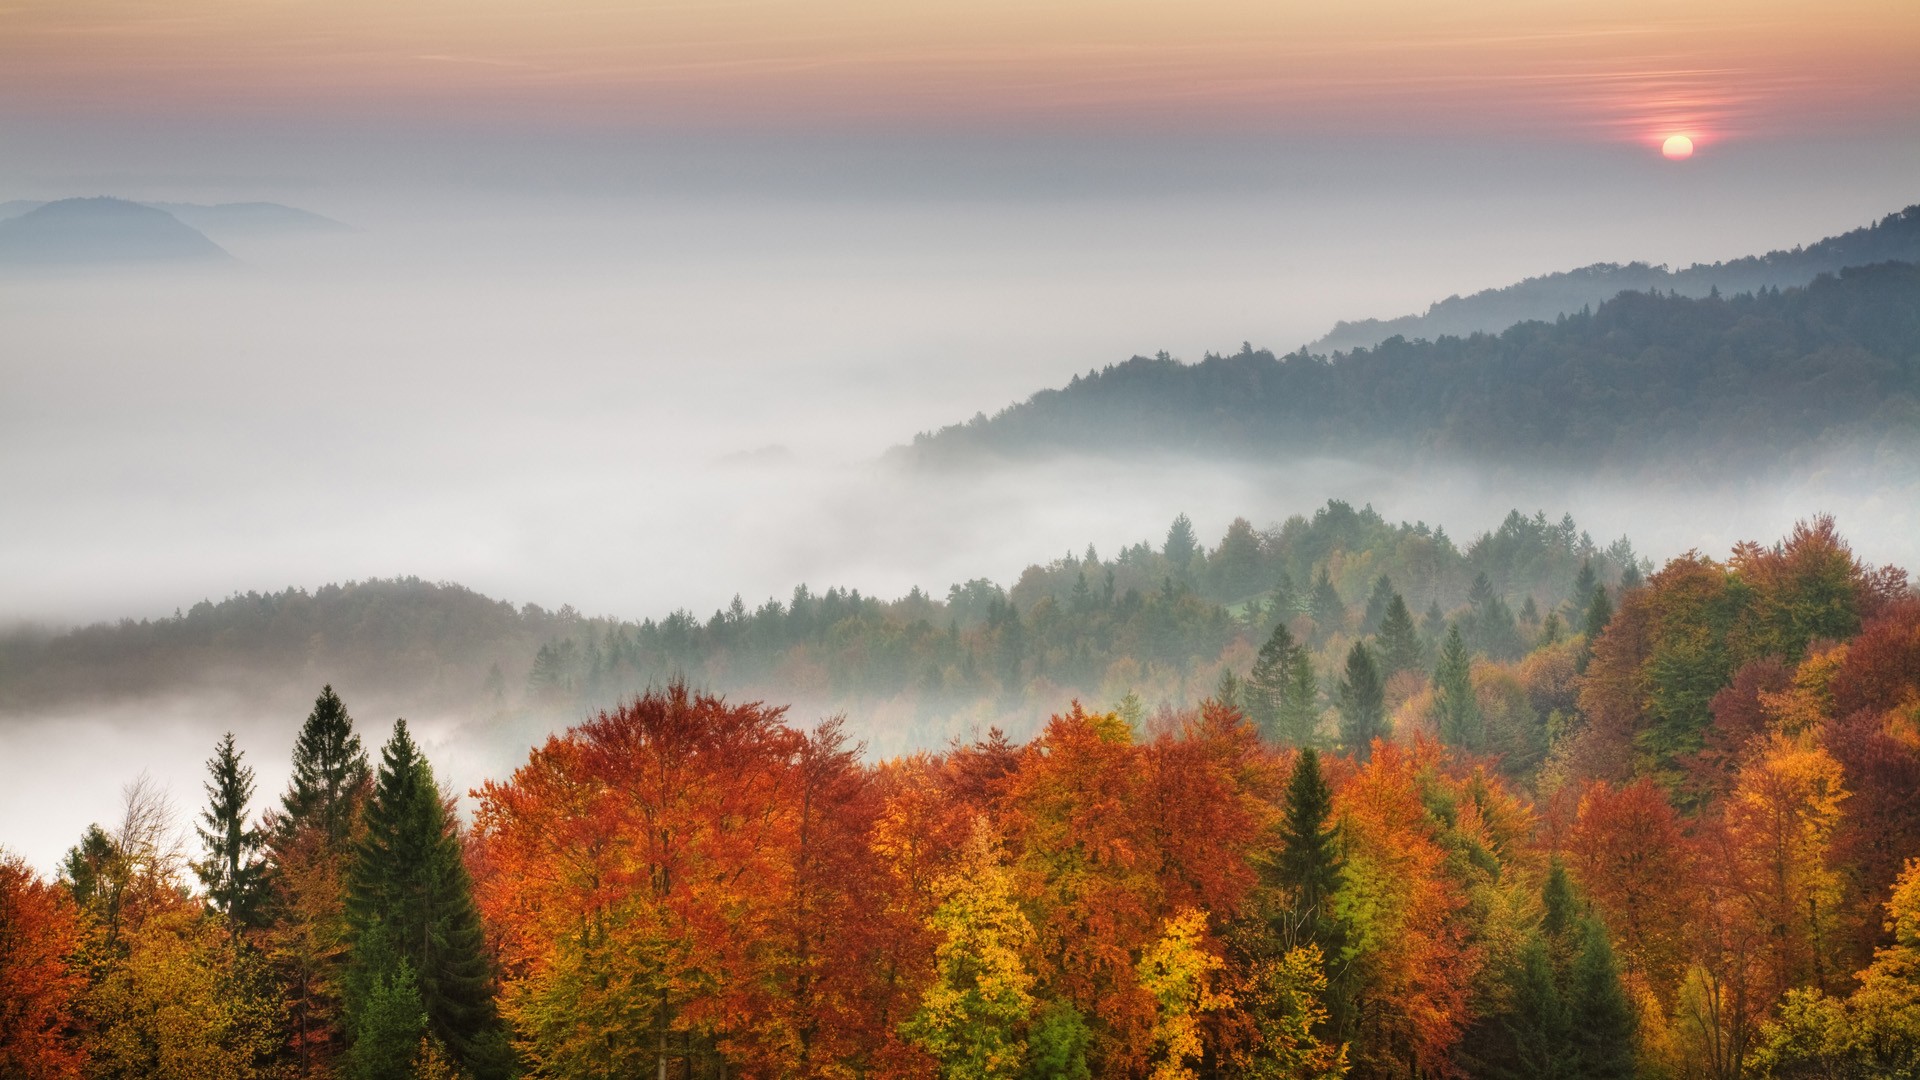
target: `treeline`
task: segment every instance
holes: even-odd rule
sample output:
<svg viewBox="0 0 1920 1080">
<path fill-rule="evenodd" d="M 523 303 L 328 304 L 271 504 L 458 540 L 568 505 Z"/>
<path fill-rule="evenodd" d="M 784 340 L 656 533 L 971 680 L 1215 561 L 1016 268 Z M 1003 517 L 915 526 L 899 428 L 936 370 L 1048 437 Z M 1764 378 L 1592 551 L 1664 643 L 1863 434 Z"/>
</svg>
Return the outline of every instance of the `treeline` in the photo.
<svg viewBox="0 0 1920 1080">
<path fill-rule="evenodd" d="M 0 859 L 0 1074 L 32 1077 L 535 1076 L 1075 1078 L 1354 1077 L 1895 1077 L 1920 1073 L 1920 601 L 1902 571 L 1864 567 L 1824 519 L 1772 546 L 1740 545 L 1725 562 L 1690 553 L 1642 582 L 1592 583 L 1579 628 L 1555 629 L 1507 660 L 1465 644 L 1482 630 L 1451 619 L 1436 657 L 1420 658 L 1404 600 L 1348 648 L 1330 710 L 1302 708 L 1303 647 L 1284 621 L 1212 700 L 1137 718 L 1069 705 L 1023 746 L 995 732 L 936 752 L 865 761 L 834 719 L 803 730 L 776 709 L 666 685 L 551 737 L 512 776 L 480 786 L 470 825 L 460 826 L 401 722 L 373 766 L 337 696 L 324 690 L 299 735 L 292 786 L 257 825 L 248 810 L 251 779 L 230 736 L 214 749 L 193 888 L 153 793 L 136 785 L 120 825 L 88 830 L 51 883 Z"/>
<path fill-rule="evenodd" d="M 675 679 L 862 716 L 862 730 L 889 751 L 940 745 L 953 733 L 994 725 L 1026 734 L 1068 697 L 1114 705 L 1131 696 L 1146 708 L 1192 704 L 1211 692 L 1226 667 L 1246 667 L 1276 625 L 1285 622 L 1314 652 L 1322 672 L 1336 669 L 1353 637 L 1373 633 L 1396 593 L 1414 612 L 1423 649 L 1436 649 L 1448 617 L 1472 617 L 1473 642 L 1504 657 L 1539 635 L 1549 616 L 1576 621 L 1593 584 L 1636 580 L 1643 568 L 1625 537 L 1602 547 L 1572 521 L 1512 513 L 1496 528 L 1460 546 L 1439 526 L 1387 522 L 1375 511 L 1337 501 L 1264 531 L 1238 519 L 1208 548 L 1182 516 L 1159 542 L 1143 541 L 1104 556 L 1093 548 L 1029 567 L 1009 588 L 981 578 L 952 586 L 943 599 L 920 591 L 890 602 L 849 589 L 797 587 L 787 600 L 739 601 L 704 618 L 685 611 L 636 623 L 507 605 L 461 588 L 406 579 L 206 601 L 171 619 L 97 626 L 57 637 L 22 635 L 0 640 L 0 710 L 25 711 L 84 696 L 153 694 L 217 682 L 280 686 L 324 680 L 433 714 L 576 716 Z"/>
<path fill-rule="evenodd" d="M 1110 366 L 986 417 L 921 435 L 899 454 L 916 463 L 1082 452 L 1091 446 L 1255 457 L 1331 455 L 1400 464 L 1416 459 L 1631 473 L 1645 463 L 1690 460 L 1710 472 L 1763 472 L 1820 450 L 1858 446 L 1911 456 L 1920 408 L 1920 267 L 1890 262 L 1820 277 L 1804 288 L 1694 298 L 1630 292 L 1552 322 L 1525 322 L 1498 334 L 1413 341 L 1397 338 L 1330 358 L 1299 352 L 1283 357 L 1250 347 L 1188 366 L 1163 354 Z"/>
<path fill-rule="evenodd" d="M 1308 346 L 1310 353 L 1327 354 L 1370 348 L 1390 338 L 1424 339 L 1498 332 L 1523 321 L 1547 321 L 1603 303 L 1622 292 L 1667 292 L 1702 298 L 1714 293 L 1735 294 L 1805 285 L 1819 275 L 1882 262 L 1920 262 L 1920 205 L 1888 215 L 1879 222 L 1803 247 L 1709 264 L 1696 264 L 1677 271 L 1637 262 L 1626 264 L 1603 263 L 1528 279 L 1507 287 L 1484 290 L 1465 297 L 1456 295 L 1432 304 L 1424 314 L 1340 322 L 1326 336 Z"/>
</svg>

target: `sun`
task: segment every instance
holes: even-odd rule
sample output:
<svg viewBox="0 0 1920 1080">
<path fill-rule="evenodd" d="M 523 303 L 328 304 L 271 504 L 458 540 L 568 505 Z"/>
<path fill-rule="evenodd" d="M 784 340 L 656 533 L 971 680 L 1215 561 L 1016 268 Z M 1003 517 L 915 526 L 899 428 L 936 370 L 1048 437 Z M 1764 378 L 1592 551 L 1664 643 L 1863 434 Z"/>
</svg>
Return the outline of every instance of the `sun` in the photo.
<svg viewBox="0 0 1920 1080">
<path fill-rule="evenodd" d="M 1687 135 L 1675 134 L 1666 138 L 1661 147 L 1661 152 L 1668 160 L 1683 160 L 1691 157 L 1694 151 L 1693 141 Z"/>
</svg>

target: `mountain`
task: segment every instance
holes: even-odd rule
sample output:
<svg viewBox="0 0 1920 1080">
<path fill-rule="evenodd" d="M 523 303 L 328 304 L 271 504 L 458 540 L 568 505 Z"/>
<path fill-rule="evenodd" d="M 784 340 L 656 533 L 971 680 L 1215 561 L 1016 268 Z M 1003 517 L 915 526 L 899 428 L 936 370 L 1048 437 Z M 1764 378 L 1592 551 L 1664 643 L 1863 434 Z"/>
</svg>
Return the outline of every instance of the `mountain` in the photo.
<svg viewBox="0 0 1920 1080">
<path fill-rule="evenodd" d="M 1330 358 L 1302 352 L 1283 357 L 1251 348 L 1189 365 L 1166 357 L 1132 358 L 986 417 L 921 435 L 896 453 L 915 463 L 1072 453 L 1188 452 L 1268 459 L 1330 455 L 1398 465 L 1439 458 L 1485 465 L 1545 465 L 1584 470 L 1697 467 L 1746 470 L 1785 463 L 1820 448 L 1860 444 L 1905 455 L 1920 442 L 1920 267 L 1889 262 L 1819 277 L 1806 287 L 1702 298 L 1631 292 L 1555 322 L 1523 322 L 1500 334 L 1412 341 L 1400 337 Z"/>
<path fill-rule="evenodd" d="M 1526 320 L 1548 321 L 1598 304 L 1625 291 L 1660 291 L 1695 297 L 1804 285 L 1823 273 L 1834 273 L 1844 268 L 1891 261 L 1920 262 L 1920 208 L 1919 204 L 1889 215 L 1877 223 L 1800 248 L 1708 264 L 1696 264 L 1678 271 L 1642 263 L 1618 264 L 1604 263 L 1529 279 L 1513 285 L 1445 299 L 1430 306 L 1425 314 L 1337 323 L 1330 333 L 1305 348 L 1309 353 L 1326 354 L 1370 347 L 1395 336 L 1431 340 L 1445 335 L 1464 336 L 1478 332 L 1496 332 Z"/>
<path fill-rule="evenodd" d="M 305 210 L 276 203 L 254 201 L 213 204 L 177 202 L 152 202 L 139 204 L 167 212 L 189 226 L 215 235 L 256 236 L 350 232 L 352 227 L 339 221 Z M 0 221 L 21 216 L 50 204 L 35 200 L 11 200 L 0 203 Z"/>
<path fill-rule="evenodd" d="M 341 222 L 306 210 L 270 202 L 242 202 L 215 204 L 158 202 L 146 204 L 167 211 L 187 224 L 212 234 L 253 235 L 351 232 L 352 227 Z"/>
<path fill-rule="evenodd" d="M 230 254 L 202 233 L 163 210 L 111 197 L 65 199 L 48 203 L 0 223 L 0 265 L 48 267 L 126 264 L 219 263 L 231 261 Z"/>
</svg>

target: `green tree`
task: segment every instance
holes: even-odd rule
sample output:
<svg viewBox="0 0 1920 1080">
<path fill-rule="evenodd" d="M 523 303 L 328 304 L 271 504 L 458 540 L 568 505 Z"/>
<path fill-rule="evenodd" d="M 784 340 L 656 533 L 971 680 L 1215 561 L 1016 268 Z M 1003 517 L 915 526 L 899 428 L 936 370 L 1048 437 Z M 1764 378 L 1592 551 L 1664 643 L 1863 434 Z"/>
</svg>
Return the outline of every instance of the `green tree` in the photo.
<svg viewBox="0 0 1920 1080">
<path fill-rule="evenodd" d="M 1346 608 L 1332 581 L 1328 569 L 1323 566 L 1316 577 L 1311 596 L 1311 613 L 1317 635 L 1322 638 L 1345 627 Z"/>
<path fill-rule="evenodd" d="M 1341 885 L 1342 865 L 1337 825 L 1332 822 L 1332 790 L 1324 778 L 1316 751 L 1308 747 L 1299 752 L 1289 778 L 1281 832 L 1282 843 L 1276 865 L 1278 885 L 1286 892 L 1295 915 L 1311 928 L 1312 939 L 1324 946 L 1329 943 L 1322 929 L 1331 923 L 1333 909 L 1332 900 Z"/>
<path fill-rule="evenodd" d="M 1589 648 L 1596 642 L 1612 618 L 1613 608 L 1605 586 L 1597 584 L 1588 598 L 1583 625 Z"/>
<path fill-rule="evenodd" d="M 358 810 L 359 799 L 369 778 L 368 760 L 344 703 L 328 684 L 322 689 L 297 739 L 294 750 L 292 781 L 282 801 L 283 811 L 276 825 L 282 838 L 290 838 L 294 832 L 310 824 L 322 830 L 329 846 L 337 850 L 345 845 Z"/>
<path fill-rule="evenodd" d="M 1260 649 L 1243 691 L 1246 711 L 1254 726 L 1270 739 L 1281 741 L 1280 715 L 1289 695 L 1295 654 L 1301 652 L 1284 620 L 1277 623 L 1265 644 Z"/>
<path fill-rule="evenodd" d="M 1177 516 L 1171 524 L 1163 548 L 1163 553 L 1176 574 L 1185 574 L 1194 556 L 1200 549 L 1190 519 L 1183 513 Z"/>
<path fill-rule="evenodd" d="M 411 972 L 431 1034 L 444 1044 L 456 1062 L 482 1079 L 504 1074 L 509 1064 L 493 998 L 493 976 L 454 821 L 428 764 L 412 740 L 403 721 L 396 721 L 367 803 L 365 835 L 356 846 L 348 876 L 347 917 L 351 955 L 347 999 L 349 1033 L 366 1032 L 378 988 L 397 985 L 402 960 Z"/>
<path fill-rule="evenodd" d="M 1360 629 L 1361 634 L 1379 634 L 1389 607 L 1396 596 L 1390 578 L 1384 573 L 1376 578 L 1366 604 Z"/>
<path fill-rule="evenodd" d="M 1025 1035 L 1034 1010 L 1033 981 L 1023 956 L 1033 943 L 1033 928 L 1014 900 L 1012 876 L 1003 863 L 989 824 L 977 819 L 956 871 L 936 883 L 942 901 L 927 922 L 936 936 L 934 981 L 922 994 L 920 1006 L 902 1027 L 902 1033 L 936 1060 L 942 1080 L 991 1080 L 1020 1077 L 1026 1071 L 1029 1043 Z M 1071 1061 L 1056 1067 L 1073 1074 Z"/>
<path fill-rule="evenodd" d="M 260 831 L 247 823 L 248 805 L 255 790 L 253 770 L 242 763 L 243 754 L 236 749 L 234 735 L 228 731 L 217 745 L 215 756 L 207 762 L 211 780 L 204 785 L 209 802 L 197 831 L 207 856 L 192 867 L 207 892 L 210 905 L 224 916 L 234 931 L 257 924 L 261 914 L 265 867 L 259 856 L 263 841 Z"/>
<path fill-rule="evenodd" d="M 1440 739 L 1445 745 L 1476 752 L 1482 743 L 1483 724 L 1471 680 L 1471 660 L 1457 624 L 1449 629 L 1434 676 L 1435 702 Z"/>
<path fill-rule="evenodd" d="M 1417 670 L 1423 666 L 1423 650 L 1419 634 L 1404 598 L 1396 592 L 1390 600 L 1381 621 L 1377 642 L 1379 648 L 1383 681 L 1402 671 Z"/>
<path fill-rule="evenodd" d="M 1370 648 L 1363 642 L 1355 642 L 1348 653 L 1345 676 L 1339 684 L 1337 706 L 1340 716 L 1341 746 L 1364 762 L 1370 755 L 1372 741 L 1386 734 L 1384 688 Z"/>
<path fill-rule="evenodd" d="M 1571 974 L 1570 999 L 1572 1057 L 1577 1063 L 1580 1080 L 1628 1080 L 1635 1075 L 1636 1013 L 1624 987 L 1607 932 L 1597 919 L 1584 919 L 1581 927 L 1583 940 Z"/>
</svg>

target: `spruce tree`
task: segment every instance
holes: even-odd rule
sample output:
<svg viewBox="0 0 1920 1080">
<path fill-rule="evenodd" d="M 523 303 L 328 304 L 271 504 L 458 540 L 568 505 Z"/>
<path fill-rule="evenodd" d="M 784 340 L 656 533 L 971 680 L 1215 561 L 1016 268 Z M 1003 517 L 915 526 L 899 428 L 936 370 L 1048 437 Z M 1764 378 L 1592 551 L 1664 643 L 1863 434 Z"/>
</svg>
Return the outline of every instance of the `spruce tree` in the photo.
<svg viewBox="0 0 1920 1080">
<path fill-rule="evenodd" d="M 1613 608 L 1604 585 L 1596 585 L 1590 596 L 1585 615 L 1584 630 L 1589 648 L 1595 644 L 1612 618 Z"/>
<path fill-rule="evenodd" d="M 1480 749 L 1482 721 L 1471 681 L 1471 660 L 1458 626 L 1449 629 L 1434 677 L 1435 699 L 1440 739 L 1446 745 L 1471 751 Z"/>
<path fill-rule="evenodd" d="M 1183 512 L 1175 518 L 1169 529 L 1163 549 L 1163 554 L 1170 564 L 1174 574 L 1185 575 L 1194 556 L 1200 549 L 1190 520 Z"/>
<path fill-rule="evenodd" d="M 1624 987 L 1606 930 L 1598 920 L 1585 920 L 1583 946 L 1572 968 L 1568 995 L 1571 1015 L 1571 1042 L 1580 1080 L 1628 1080 L 1635 1075 L 1634 1047 L 1638 1017 Z"/>
<path fill-rule="evenodd" d="M 1282 846 L 1276 866 L 1279 885 L 1290 894 L 1292 910 L 1314 928 L 1332 921 L 1332 900 L 1342 881 L 1342 866 L 1337 825 L 1332 822 L 1332 794 L 1320 768 L 1317 752 L 1310 748 L 1300 750 L 1289 778 L 1282 830 Z"/>
<path fill-rule="evenodd" d="M 1345 606 L 1331 580 L 1327 567 L 1322 567 L 1314 583 L 1311 596 L 1311 615 L 1314 621 L 1316 634 L 1322 638 L 1344 628 L 1346 613 Z"/>
<path fill-rule="evenodd" d="M 1557 644 L 1563 639 L 1565 631 L 1560 615 L 1556 612 L 1549 612 L 1542 624 L 1538 639 L 1537 647 L 1549 647 Z"/>
<path fill-rule="evenodd" d="M 1370 648 L 1363 642 L 1356 642 L 1349 651 L 1344 679 L 1340 683 L 1337 707 L 1340 714 L 1341 746 L 1364 762 L 1370 755 L 1372 741 L 1386 734 L 1384 688 Z"/>
<path fill-rule="evenodd" d="M 1428 609 L 1422 618 L 1421 633 L 1424 643 L 1429 648 L 1436 647 L 1443 638 L 1448 628 L 1448 623 L 1436 599 L 1431 601 Z"/>
<path fill-rule="evenodd" d="M 1288 745 L 1304 747 L 1313 744 L 1317 737 L 1320 717 L 1318 684 L 1309 653 L 1304 647 L 1296 647 L 1288 658 L 1285 681 L 1275 720 L 1275 729 L 1280 741 Z"/>
<path fill-rule="evenodd" d="M 1213 695 L 1215 701 L 1227 707 L 1238 709 L 1243 709 L 1244 685 L 1229 666 L 1222 670 L 1221 677 Z"/>
<path fill-rule="evenodd" d="M 293 775 L 276 829 L 283 840 L 304 827 L 315 826 L 323 830 L 330 847 L 343 848 L 351 831 L 360 795 L 369 779 L 368 760 L 344 703 L 328 684 L 322 690 L 302 728 L 294 748 Z"/>
<path fill-rule="evenodd" d="M 207 762 L 211 779 L 204 786 L 209 802 L 196 829 L 207 856 L 192 867 L 207 892 L 209 905 L 226 917 L 233 931 L 258 924 L 263 897 L 265 866 L 258 855 L 264 843 L 259 830 L 248 825 L 248 805 L 255 790 L 253 770 L 242 763 L 243 754 L 236 749 L 234 735 L 229 731 L 217 745 L 215 756 Z"/>
<path fill-rule="evenodd" d="M 1423 666 L 1422 660 L 1423 648 L 1411 614 L 1403 597 L 1396 592 L 1391 598 L 1381 621 L 1377 644 L 1379 649 L 1383 681 L 1404 670 L 1417 670 Z"/>
<path fill-rule="evenodd" d="M 381 986 L 390 994 L 403 984 L 402 960 L 411 974 L 430 1032 L 444 1044 L 456 1062 L 482 1080 L 503 1074 L 509 1064 L 493 998 L 493 976 L 455 824 L 428 764 L 410 737 L 404 721 L 398 721 L 386 746 L 365 812 L 366 832 L 356 845 L 348 880 L 347 919 L 351 954 L 347 995 L 348 1029 L 356 1042 L 372 1035 Z"/>
<path fill-rule="evenodd" d="M 1276 741 L 1280 739 L 1279 715 L 1287 697 L 1294 654 L 1299 650 L 1283 618 L 1274 628 L 1266 643 L 1261 648 L 1242 692 L 1248 716 L 1263 735 Z"/>
<path fill-rule="evenodd" d="M 1570 1044 L 1574 1020 L 1559 985 L 1560 981 L 1547 942 L 1537 932 L 1528 939 L 1515 968 L 1508 976 L 1510 991 L 1509 1004 L 1498 1023 L 1507 1033 L 1505 1059 L 1488 1062 L 1489 1074 L 1507 1080 L 1570 1080 L 1578 1075 Z"/>
<path fill-rule="evenodd" d="M 1581 568 L 1575 579 L 1567 604 L 1571 617 L 1577 617 L 1581 615 L 1599 581 L 1590 558 L 1583 560 Z"/>
<path fill-rule="evenodd" d="M 1384 573 L 1376 578 L 1364 611 L 1361 634 L 1379 634 L 1389 606 L 1397 595 L 1393 589 L 1390 578 Z"/>
</svg>

